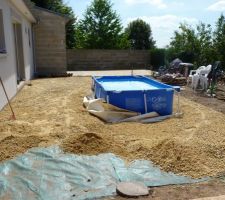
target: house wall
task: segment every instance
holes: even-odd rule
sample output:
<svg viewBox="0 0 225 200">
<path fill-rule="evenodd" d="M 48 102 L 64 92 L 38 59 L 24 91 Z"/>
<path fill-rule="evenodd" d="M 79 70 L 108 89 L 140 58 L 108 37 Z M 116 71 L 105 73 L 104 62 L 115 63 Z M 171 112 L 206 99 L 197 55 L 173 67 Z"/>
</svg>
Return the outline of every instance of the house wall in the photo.
<svg viewBox="0 0 225 200">
<path fill-rule="evenodd" d="M 30 47 L 29 45 L 28 28 L 31 32 L 32 27 L 30 22 L 7 0 L 0 0 L 0 7 L 3 11 L 3 21 L 4 25 L 5 39 L 7 54 L 2 56 L 0 53 L 0 75 L 2 79 L 8 94 L 10 98 L 16 95 L 17 91 L 18 91 L 17 84 L 16 60 L 15 50 L 14 37 L 12 21 L 17 21 L 22 24 L 23 47 L 24 53 L 25 75 L 26 80 L 30 80 L 33 75 L 33 61 L 32 40 Z M 7 102 L 4 94 L 2 86 L 0 84 L 0 111 Z"/>
<path fill-rule="evenodd" d="M 65 31 L 66 19 L 63 17 L 40 8 L 36 8 L 32 10 L 39 22 L 34 26 L 35 50 L 36 70 L 37 74 L 50 74 L 65 73 L 67 69 L 66 68 L 66 44 Z"/>
<path fill-rule="evenodd" d="M 79 49 L 75 49 L 73 50 L 67 50 L 67 60 L 68 70 L 72 70 L 70 71 L 77 70 L 112 70 L 129 69 L 133 68 L 134 69 L 146 69 L 150 67 L 150 52 L 146 50 L 99 50 L 95 49 L 91 50 Z"/>
</svg>

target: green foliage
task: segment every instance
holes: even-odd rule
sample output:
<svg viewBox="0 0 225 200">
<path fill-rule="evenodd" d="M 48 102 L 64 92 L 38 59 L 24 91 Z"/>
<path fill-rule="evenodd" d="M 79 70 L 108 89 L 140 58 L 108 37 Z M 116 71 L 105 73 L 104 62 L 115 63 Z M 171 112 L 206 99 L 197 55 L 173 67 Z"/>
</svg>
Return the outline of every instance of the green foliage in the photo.
<svg viewBox="0 0 225 200">
<path fill-rule="evenodd" d="M 211 97 L 215 96 L 217 90 L 217 86 L 216 83 L 211 81 L 208 89 L 207 93 L 211 95 L 209 96 L 213 96 Z"/>
<path fill-rule="evenodd" d="M 222 65 L 224 68 L 225 70 L 225 17 L 222 15 L 221 15 L 216 24 L 216 29 L 214 33 L 214 38 L 213 43 L 215 50 L 215 57 L 219 60 L 221 61 Z"/>
<path fill-rule="evenodd" d="M 122 27 L 119 17 L 115 11 L 113 11 L 111 2 L 108 0 L 94 0 L 91 4 L 87 9 L 84 15 L 84 19 L 81 20 L 78 25 L 76 31 L 77 29 L 76 37 L 78 41 L 78 47 L 84 48 L 95 49 L 115 49 L 119 48 L 122 43 L 124 43 L 125 36 L 122 33 L 121 35 Z"/>
<path fill-rule="evenodd" d="M 132 47 L 135 49 L 149 49 L 154 48 L 155 42 L 153 39 L 152 35 L 152 31 L 150 25 L 144 21 L 140 19 L 138 19 L 129 23 L 127 29 L 126 27 L 125 31 L 128 36 L 128 38 L 131 42 Z"/>
<path fill-rule="evenodd" d="M 225 47 L 225 18 L 222 14 L 218 20 L 216 24 L 216 28 L 213 33 L 211 25 L 202 23 L 198 24 L 195 29 L 186 24 L 181 24 L 178 31 L 174 31 L 174 35 L 166 52 L 167 57 L 170 61 L 178 57 L 185 62 L 190 62 L 196 65 L 196 66 L 212 64 L 217 60 L 221 61 L 225 70 L 225 55 L 224 51 Z"/>
<path fill-rule="evenodd" d="M 75 39 L 75 22 L 76 20 L 75 15 L 71 7 L 70 7 L 63 3 L 63 0 L 30 0 L 35 3 L 35 5 L 52 11 L 57 12 L 70 18 L 69 22 L 66 25 L 66 42 L 67 48 L 74 48 L 76 40 Z"/>
<path fill-rule="evenodd" d="M 117 49 L 130 49 L 131 48 L 131 44 L 128 38 L 128 35 L 125 33 L 124 33 L 120 34 L 120 35 L 117 47 L 119 48 Z"/>
<path fill-rule="evenodd" d="M 215 54 L 213 45 L 212 40 L 212 30 L 211 25 L 207 25 L 203 23 L 199 23 L 201 24 L 197 25 L 197 37 L 199 49 L 199 53 L 196 59 L 196 61 L 198 64 L 199 65 L 208 65 L 209 63 L 213 63 L 214 61 L 215 56 L 213 55 Z"/>
<path fill-rule="evenodd" d="M 151 65 L 153 66 L 153 70 L 157 70 L 160 66 L 165 66 L 166 62 L 166 49 L 154 48 L 156 49 L 153 49 L 150 51 L 151 55 Z"/>
<path fill-rule="evenodd" d="M 75 34 L 76 48 L 79 49 L 80 49 L 84 48 L 85 44 L 84 46 L 84 41 L 86 41 L 86 35 L 83 34 L 83 32 L 80 27 L 79 24 L 76 24 L 75 29 Z"/>
<path fill-rule="evenodd" d="M 179 57 L 182 61 L 187 62 L 192 62 L 192 63 L 196 61 L 196 58 L 199 54 L 199 45 L 197 36 L 194 29 L 188 25 L 186 24 L 180 24 L 179 31 L 175 31 L 174 34 L 174 36 L 170 44 L 170 49 L 171 47 L 170 53 L 175 53 L 175 55 L 171 55 L 169 56 L 175 57 Z"/>
<path fill-rule="evenodd" d="M 53 11 L 57 11 L 60 10 L 61 6 L 63 5 L 63 1 L 61 0 L 30 0 L 35 3 L 36 6 L 48 9 Z"/>
<path fill-rule="evenodd" d="M 166 62 L 165 60 L 166 66 L 168 66 L 171 61 L 179 57 L 179 54 L 175 48 L 170 46 L 167 46 L 166 49 L 165 53 L 166 55 Z"/>
</svg>

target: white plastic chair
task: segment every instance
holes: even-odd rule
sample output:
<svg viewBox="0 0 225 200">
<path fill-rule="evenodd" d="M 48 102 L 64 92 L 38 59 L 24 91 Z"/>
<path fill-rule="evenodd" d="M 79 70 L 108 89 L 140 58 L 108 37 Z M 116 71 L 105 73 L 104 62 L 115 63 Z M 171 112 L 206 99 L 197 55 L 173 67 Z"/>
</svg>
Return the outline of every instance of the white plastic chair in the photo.
<svg viewBox="0 0 225 200">
<path fill-rule="evenodd" d="M 188 86 L 191 81 L 191 86 L 193 89 L 195 84 L 196 85 L 195 81 L 197 81 L 196 78 L 194 80 L 194 76 L 195 76 L 199 75 L 200 71 L 205 69 L 207 67 L 203 66 L 201 66 L 196 70 L 191 70 L 188 78 L 187 84 Z"/>
<path fill-rule="evenodd" d="M 192 79 L 193 79 L 192 82 L 192 88 L 195 90 L 197 90 L 198 86 L 200 86 L 200 90 L 207 90 L 208 86 L 208 79 L 207 77 L 210 72 L 212 68 L 212 65 L 207 65 L 209 66 L 205 67 L 205 69 L 201 69 L 198 73 L 199 74 L 194 75 Z"/>
<path fill-rule="evenodd" d="M 200 78 L 199 83 L 201 87 L 203 90 L 207 90 L 208 88 L 208 75 L 212 69 L 212 65 L 208 65 L 204 71 L 203 69 L 200 73 Z"/>
</svg>

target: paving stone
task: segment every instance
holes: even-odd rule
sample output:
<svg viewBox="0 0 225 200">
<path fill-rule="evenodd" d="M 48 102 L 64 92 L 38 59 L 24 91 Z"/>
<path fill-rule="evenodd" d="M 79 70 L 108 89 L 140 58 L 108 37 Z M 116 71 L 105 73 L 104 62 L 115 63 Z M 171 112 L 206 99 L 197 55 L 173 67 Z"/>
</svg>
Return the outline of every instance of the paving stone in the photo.
<svg viewBox="0 0 225 200">
<path fill-rule="evenodd" d="M 122 196 L 128 197 L 132 197 L 145 196 L 149 195 L 149 191 L 148 187 L 146 187 L 143 183 L 139 182 L 122 182 L 117 185 L 117 193 Z"/>
</svg>

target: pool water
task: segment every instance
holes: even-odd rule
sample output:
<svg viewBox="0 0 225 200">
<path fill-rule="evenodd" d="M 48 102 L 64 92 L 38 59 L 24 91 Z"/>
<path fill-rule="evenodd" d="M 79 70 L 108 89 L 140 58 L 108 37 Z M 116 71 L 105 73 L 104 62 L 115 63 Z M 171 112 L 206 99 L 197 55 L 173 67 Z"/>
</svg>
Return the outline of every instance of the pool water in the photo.
<svg viewBox="0 0 225 200">
<path fill-rule="evenodd" d="M 148 83 L 142 81 L 138 81 L 132 80 L 130 81 L 122 81 L 118 82 L 114 81 L 105 81 L 101 82 L 101 84 L 105 90 L 110 91 L 121 91 L 125 90 L 128 91 L 145 90 L 150 90 L 157 89 L 157 87 L 149 84 L 150 83 Z"/>
</svg>

